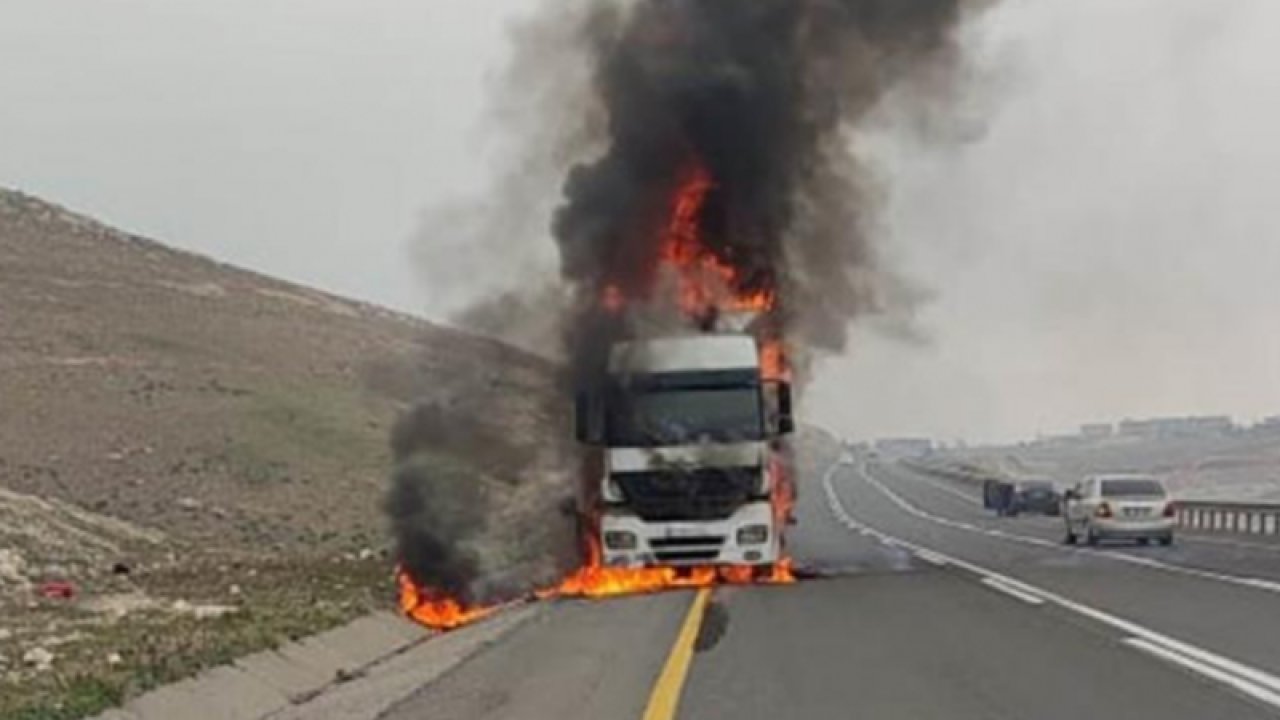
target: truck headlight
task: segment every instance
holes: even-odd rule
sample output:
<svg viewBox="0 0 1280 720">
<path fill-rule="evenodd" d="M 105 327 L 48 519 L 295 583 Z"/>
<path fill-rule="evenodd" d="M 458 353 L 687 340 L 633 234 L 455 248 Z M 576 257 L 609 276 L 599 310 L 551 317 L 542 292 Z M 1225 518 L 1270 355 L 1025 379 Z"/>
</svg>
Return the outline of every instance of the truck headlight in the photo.
<svg viewBox="0 0 1280 720">
<path fill-rule="evenodd" d="M 740 528 L 737 532 L 736 538 L 738 546 L 758 545 L 767 542 L 769 538 L 769 527 L 766 525 L 750 525 Z"/>
<path fill-rule="evenodd" d="M 627 531 L 606 531 L 604 534 L 604 543 L 607 549 L 614 550 L 634 550 L 637 546 L 637 538 L 634 533 Z"/>
</svg>

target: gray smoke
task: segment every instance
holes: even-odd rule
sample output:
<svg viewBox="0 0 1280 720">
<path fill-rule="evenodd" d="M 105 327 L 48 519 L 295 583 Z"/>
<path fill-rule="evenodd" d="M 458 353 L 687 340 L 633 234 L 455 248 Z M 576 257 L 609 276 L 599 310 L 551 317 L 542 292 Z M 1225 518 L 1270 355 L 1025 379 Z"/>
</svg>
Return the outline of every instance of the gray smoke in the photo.
<svg viewBox="0 0 1280 720">
<path fill-rule="evenodd" d="M 559 106 L 513 101 L 510 107 L 542 107 L 561 124 L 567 107 L 583 113 L 566 135 L 547 135 L 543 118 L 531 117 L 531 142 L 577 138 L 579 156 L 593 156 L 567 171 L 561 204 L 551 223 L 567 293 L 560 324 L 566 335 L 571 382 L 548 390 L 567 399 L 570 386 L 596 380 L 610 339 L 631 331 L 618 314 L 601 311 L 600 298 L 608 286 L 630 299 L 652 299 L 661 289 L 660 240 L 680 177 L 692 166 L 704 167 L 714 184 L 696 221 L 706 249 L 737 270 L 735 291 L 772 291 L 779 305 L 760 331 L 782 336 L 798 352 L 842 349 L 849 323 L 860 314 L 884 312 L 896 297 L 910 295 L 881 268 L 872 241 L 875 187 L 859 162 L 851 131 L 894 89 L 934 93 L 956 57 L 955 32 L 966 11 L 986 3 L 979 0 L 588 0 L 554 3 L 521 34 L 520 77 L 536 71 L 538 57 L 563 57 L 567 46 L 581 54 L 591 72 L 591 97 Z M 402 425 L 396 440 L 400 466 L 389 505 L 406 565 L 422 584 L 485 601 L 534 588 L 564 560 L 564 541 L 575 521 L 550 506 L 575 489 L 572 469 L 544 482 L 533 471 L 479 478 L 417 462 L 429 435 L 446 431 L 450 408 L 420 406 Z M 462 316 L 475 325 L 503 328 L 502 319 L 538 293 L 526 288 Z M 546 447 L 563 447 L 568 423 L 542 424 Z M 545 531 L 537 538 L 510 532 L 511 525 Z M 549 87 L 544 80 L 528 83 L 536 91 Z M 567 448 L 560 468 L 572 467 Z M 501 202 L 485 205 L 500 216 Z M 572 156 L 558 145 L 555 158 Z M 483 224 L 505 226 L 491 216 Z"/>
</svg>

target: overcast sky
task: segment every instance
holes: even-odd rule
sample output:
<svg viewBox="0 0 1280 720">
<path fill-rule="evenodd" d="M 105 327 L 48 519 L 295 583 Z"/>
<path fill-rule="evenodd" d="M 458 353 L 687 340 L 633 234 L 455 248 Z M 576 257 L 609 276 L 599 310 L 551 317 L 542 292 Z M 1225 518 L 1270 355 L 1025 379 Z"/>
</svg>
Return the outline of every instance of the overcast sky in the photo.
<svg viewBox="0 0 1280 720">
<path fill-rule="evenodd" d="M 966 35 L 980 72 L 962 114 L 974 120 L 968 143 L 923 143 L 892 107 L 859 140 L 885 189 L 882 246 L 934 298 L 917 317 L 926 341 L 908 344 L 863 323 L 847 356 L 825 361 L 805 410 L 839 430 L 859 436 L 908 433 L 971 439 L 1011 438 L 1062 430 L 1084 421 L 1172 413 L 1228 413 L 1247 419 L 1280 412 L 1280 247 L 1275 197 L 1280 190 L 1280 4 L 1272 0 L 1026 0 L 1005 3 Z M 131 230 L 261 271 L 438 318 L 464 298 L 424 280 L 409 249 L 427 210 L 462 199 L 494 178 L 483 122 L 490 88 L 506 62 L 509 23 L 533 4 L 506 0 L 0 0 L 0 184 L 38 194 Z M 540 227 L 529 232 L 533 255 L 552 258 L 550 242 Z"/>
</svg>

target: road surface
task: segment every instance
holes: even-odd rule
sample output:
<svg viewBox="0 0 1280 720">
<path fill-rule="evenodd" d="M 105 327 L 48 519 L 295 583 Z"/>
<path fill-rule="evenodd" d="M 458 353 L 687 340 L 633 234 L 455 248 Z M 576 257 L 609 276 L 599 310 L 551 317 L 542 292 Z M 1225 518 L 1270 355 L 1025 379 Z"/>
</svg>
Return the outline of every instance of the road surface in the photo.
<svg viewBox="0 0 1280 720">
<path fill-rule="evenodd" d="M 800 560 L 832 576 L 787 587 L 720 588 L 706 593 L 683 592 L 597 603 L 559 602 L 382 716 L 385 720 L 559 718 L 684 718 L 688 720 L 806 718 L 1063 718 L 1263 718 L 1280 716 L 1280 546 L 1218 538 L 1183 538 L 1172 548 L 1069 548 L 1062 545 L 1059 521 L 1047 518 L 996 519 L 979 508 L 974 491 L 891 464 L 867 465 L 846 460 L 804 481 L 791 548 Z"/>
</svg>

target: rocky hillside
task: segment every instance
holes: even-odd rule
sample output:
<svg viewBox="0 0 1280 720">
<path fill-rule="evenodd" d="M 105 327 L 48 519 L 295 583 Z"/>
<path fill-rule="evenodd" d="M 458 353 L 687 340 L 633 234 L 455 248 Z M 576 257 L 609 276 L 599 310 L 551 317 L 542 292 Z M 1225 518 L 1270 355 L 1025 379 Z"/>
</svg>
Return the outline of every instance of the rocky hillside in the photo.
<svg viewBox="0 0 1280 720">
<path fill-rule="evenodd" d="M 414 446 L 465 474 L 499 479 L 516 476 L 547 435 L 562 436 L 551 363 L 503 344 L 239 269 L 118 231 L 35 198 L 0 189 L 0 686 L 0 717 L 76 717 L 206 665 L 330 625 L 392 599 L 391 562 L 380 554 L 389 543 L 382 511 L 390 473 L 392 428 L 410 406 L 427 437 L 413 439 Z"/>
<path fill-rule="evenodd" d="M 378 500 L 385 488 L 390 427 L 404 403 L 422 396 L 433 397 L 462 421 L 479 408 L 466 397 L 501 390 L 513 416 L 536 414 L 552 370 L 546 363 L 502 345 L 381 309 L 254 274 L 113 230 L 38 200 L 5 191 L 0 194 L 0 393 L 0 485 L 19 492 L 62 500 L 184 539 L 257 548 L 307 548 L 374 543 L 379 533 Z M 498 419 L 481 416 L 477 423 L 494 426 Z"/>
</svg>

